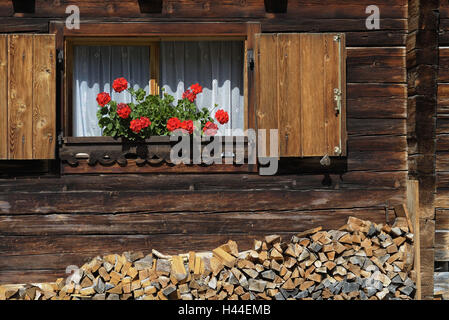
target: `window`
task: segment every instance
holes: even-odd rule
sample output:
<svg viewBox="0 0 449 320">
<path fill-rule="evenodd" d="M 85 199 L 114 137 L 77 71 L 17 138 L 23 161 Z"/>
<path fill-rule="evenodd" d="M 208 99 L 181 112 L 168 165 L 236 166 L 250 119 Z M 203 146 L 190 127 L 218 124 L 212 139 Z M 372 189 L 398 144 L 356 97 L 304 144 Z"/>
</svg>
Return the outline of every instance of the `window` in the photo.
<svg viewBox="0 0 449 320">
<path fill-rule="evenodd" d="M 230 120 L 226 125 L 220 126 L 219 135 L 230 135 L 230 129 L 244 129 L 244 42 L 240 40 L 207 40 L 171 41 L 167 39 L 159 42 L 140 39 L 138 45 L 128 45 L 119 43 L 109 46 L 106 41 L 103 45 L 96 45 L 95 40 L 90 44 L 73 45 L 72 111 L 73 120 L 72 135 L 78 137 L 101 136 L 102 132 L 98 125 L 96 113 L 98 109 L 96 102 L 97 94 L 104 91 L 110 93 L 113 99 L 118 102 L 131 102 L 131 97 L 128 93 L 115 93 L 111 88 L 113 80 L 119 77 L 125 77 L 135 89 L 143 88 L 148 94 L 160 94 L 164 92 L 172 95 L 177 99 L 181 99 L 183 93 L 191 84 L 200 83 L 203 87 L 203 93 L 199 95 L 196 103 L 199 109 L 206 108 L 210 110 L 212 117 L 217 109 L 225 109 L 230 114 Z"/>
</svg>

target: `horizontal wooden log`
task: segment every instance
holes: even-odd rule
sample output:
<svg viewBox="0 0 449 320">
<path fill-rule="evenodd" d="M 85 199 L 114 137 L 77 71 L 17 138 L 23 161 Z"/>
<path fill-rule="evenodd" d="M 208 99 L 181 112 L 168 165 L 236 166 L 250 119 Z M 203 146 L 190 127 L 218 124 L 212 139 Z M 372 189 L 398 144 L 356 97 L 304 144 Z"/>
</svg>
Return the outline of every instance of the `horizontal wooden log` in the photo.
<svg viewBox="0 0 449 320">
<path fill-rule="evenodd" d="M 49 29 L 49 18 L 2 18 L 2 23 L 0 23 L 0 33 L 11 33 L 24 32 L 35 33 L 33 32 L 42 33 L 48 33 Z"/>
<path fill-rule="evenodd" d="M 438 102 L 437 109 L 438 119 L 449 118 L 449 84 L 438 83 L 438 95 L 437 104 Z"/>
<path fill-rule="evenodd" d="M 54 270 L 42 269 L 44 270 L 28 270 L 6 271 L 0 272 L 0 284 L 8 284 L 15 283 L 19 284 L 30 283 L 34 283 L 53 282 L 59 278 L 64 278 L 68 276 L 65 272 L 65 268 L 63 271 L 62 269 L 58 271 Z"/>
<path fill-rule="evenodd" d="M 438 81 L 441 82 L 449 82 L 449 48 L 439 48 L 439 63 L 438 67 L 439 67 L 438 77 Z"/>
<path fill-rule="evenodd" d="M 207 234 L 214 235 L 218 234 L 259 233 L 273 234 L 281 232 L 298 232 L 313 228 L 319 225 L 329 229 L 336 229 L 345 224 L 347 219 L 352 216 L 365 220 L 375 221 L 376 223 L 385 222 L 385 208 L 367 208 L 365 209 L 346 209 L 336 210 L 269 212 L 263 211 L 251 213 L 196 213 L 182 212 L 174 214 L 160 214 L 156 213 L 144 214 L 140 213 L 122 214 L 61 214 L 39 215 L 14 215 L 0 216 L 0 234 L 4 236 L 18 236 L 109 235 L 155 235 L 178 234 L 190 235 L 199 234 Z M 393 221 L 394 215 L 390 212 L 389 221 Z"/>
<path fill-rule="evenodd" d="M 0 190 L 5 193 L 10 192 L 24 192 L 35 193 L 54 192 L 93 191 L 113 191 L 125 189 L 129 191 L 179 191 L 230 190 L 234 189 L 243 190 L 303 190 L 321 188 L 335 188 L 337 183 L 339 188 L 392 188 L 404 185 L 405 172 L 375 172 L 363 171 L 349 172 L 339 175 L 330 174 L 332 183 L 328 186 L 322 184 L 326 170 L 321 174 L 284 175 L 274 176 L 261 176 L 257 174 L 206 174 L 194 174 L 176 175 L 166 174 L 144 175 L 119 175 L 89 176 L 87 180 L 85 175 L 63 176 L 59 178 L 33 179 L 0 179 Z M 354 148 L 358 142 L 354 141 Z M 384 148 L 390 148 L 386 144 Z M 369 151 L 367 146 L 365 151 Z"/>
<path fill-rule="evenodd" d="M 378 171 L 395 170 L 407 170 L 407 151 L 400 152 L 396 152 L 368 151 L 366 152 L 350 153 L 348 158 L 347 167 L 349 171 L 362 170 L 374 170 Z M 380 162 L 379 159 L 383 159 Z"/>
<path fill-rule="evenodd" d="M 348 118 L 347 121 L 347 125 L 348 135 L 358 136 L 363 135 L 406 135 L 406 119 L 358 119 Z"/>
<path fill-rule="evenodd" d="M 248 0 L 242 1 L 238 0 L 222 1 L 198 0 L 199 1 L 183 0 L 169 0 L 164 2 L 162 15 L 173 17 L 235 17 L 262 18 L 266 16 L 264 2 L 260 0 Z M 131 0 L 114 0 L 106 1 L 84 0 L 68 0 L 63 3 L 58 5 L 51 1 L 37 0 L 35 16 L 52 17 L 66 17 L 65 7 L 71 4 L 77 5 L 86 17 L 95 17 L 99 16 L 108 17 L 130 17 L 153 16 L 150 14 L 142 14 L 137 1 Z M 365 9 L 371 4 L 368 0 L 364 0 L 357 3 L 351 2 L 340 2 L 333 0 L 326 2 L 326 10 L 323 10 L 323 3 L 321 2 L 306 0 L 289 2 L 286 17 L 313 17 L 317 19 L 348 18 L 366 18 Z M 399 0 L 388 2 L 383 0 L 376 2 L 385 18 L 405 18 L 407 15 L 407 9 L 406 2 Z M 10 8 L 5 7 L 10 13 Z"/>
<path fill-rule="evenodd" d="M 434 275 L 434 291 L 435 293 L 442 292 L 446 293 L 449 292 L 449 272 L 435 272 Z"/>
<path fill-rule="evenodd" d="M 436 212 L 435 229 L 438 230 L 445 231 L 449 231 L 449 209 L 437 209 Z"/>
<path fill-rule="evenodd" d="M 438 134 L 436 138 L 436 151 L 439 152 L 444 152 L 449 151 L 449 134 Z"/>
<path fill-rule="evenodd" d="M 0 214 L 51 213 L 90 213 L 163 212 L 201 211 L 216 212 L 248 211 L 267 210 L 308 210 L 332 208 L 343 208 L 366 207 L 383 205 L 387 201 L 398 204 L 404 201 L 404 190 L 373 190 L 369 192 L 365 190 L 301 191 L 278 190 L 264 191 L 205 191 L 197 193 L 184 191 L 172 192 L 123 191 L 101 192 L 52 192 L 35 194 L 31 193 L 0 193 Z"/>
<path fill-rule="evenodd" d="M 375 83 L 406 83 L 406 71 L 405 48 L 347 48 L 347 82 L 354 83 L 362 83 L 366 82 Z"/>
<path fill-rule="evenodd" d="M 407 99 L 407 86 L 404 84 L 373 84 L 369 83 L 359 84 L 355 84 L 349 83 L 347 86 L 347 99 L 354 99 L 370 97 L 372 98 L 379 97 L 385 97 L 395 99 Z"/>
<path fill-rule="evenodd" d="M 347 117 L 350 118 L 368 119 L 377 118 L 396 118 L 405 119 L 407 116 L 407 98 L 384 97 L 380 96 L 378 97 L 362 97 L 356 98 L 348 97 L 347 102 Z"/>
</svg>

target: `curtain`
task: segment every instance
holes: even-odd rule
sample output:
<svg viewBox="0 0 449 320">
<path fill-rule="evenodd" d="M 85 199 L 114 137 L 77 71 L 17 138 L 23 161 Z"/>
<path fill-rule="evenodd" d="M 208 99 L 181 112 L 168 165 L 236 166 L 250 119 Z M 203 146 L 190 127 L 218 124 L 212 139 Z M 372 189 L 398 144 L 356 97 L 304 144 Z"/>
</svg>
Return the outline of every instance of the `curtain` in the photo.
<svg viewBox="0 0 449 320">
<path fill-rule="evenodd" d="M 161 85 L 165 91 L 175 97 L 175 101 L 182 98 L 182 94 L 192 84 L 199 83 L 203 88 L 203 93 L 198 95 L 196 102 L 199 109 L 205 107 L 210 110 L 212 118 L 219 108 L 229 112 L 230 120 L 226 125 L 219 125 L 218 135 L 230 135 L 229 129 L 244 129 L 244 102 L 243 83 L 244 45 L 242 41 L 181 41 L 171 42 L 161 42 L 160 51 L 161 73 Z"/>
<path fill-rule="evenodd" d="M 73 136 L 101 136 L 102 132 L 98 125 L 98 120 L 96 114 L 98 107 L 96 100 L 97 94 L 101 92 L 107 92 L 111 95 L 112 99 L 119 103 L 131 102 L 131 95 L 126 91 L 121 93 L 117 93 L 112 90 L 112 83 L 116 78 L 125 77 L 135 90 L 142 88 L 149 94 L 149 82 L 150 78 L 149 69 L 149 48 L 145 46 L 74 46 L 74 59 L 73 82 L 74 87 L 73 96 Z"/>
</svg>

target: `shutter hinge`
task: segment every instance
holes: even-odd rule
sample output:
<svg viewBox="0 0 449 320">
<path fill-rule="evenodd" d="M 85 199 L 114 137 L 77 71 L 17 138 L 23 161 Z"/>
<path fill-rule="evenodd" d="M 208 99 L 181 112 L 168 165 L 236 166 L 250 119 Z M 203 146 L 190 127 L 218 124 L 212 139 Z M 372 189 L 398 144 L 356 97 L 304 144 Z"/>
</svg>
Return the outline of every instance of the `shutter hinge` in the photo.
<svg viewBox="0 0 449 320">
<path fill-rule="evenodd" d="M 341 111 L 342 95 L 342 91 L 340 89 L 336 88 L 334 88 L 334 100 L 336 103 L 335 109 L 336 113 L 336 117 L 337 116 L 339 115 Z"/>
<path fill-rule="evenodd" d="M 252 71 L 254 70 L 255 63 L 254 60 L 254 54 L 253 49 L 249 49 L 247 52 L 247 61 L 249 70 Z"/>
<path fill-rule="evenodd" d="M 335 43 L 336 42 L 340 42 L 341 40 L 341 35 L 335 35 L 334 38 Z"/>
<path fill-rule="evenodd" d="M 63 136 L 63 132 L 61 131 L 58 136 L 57 139 L 59 147 L 61 147 L 62 146 L 64 141 Z"/>
</svg>

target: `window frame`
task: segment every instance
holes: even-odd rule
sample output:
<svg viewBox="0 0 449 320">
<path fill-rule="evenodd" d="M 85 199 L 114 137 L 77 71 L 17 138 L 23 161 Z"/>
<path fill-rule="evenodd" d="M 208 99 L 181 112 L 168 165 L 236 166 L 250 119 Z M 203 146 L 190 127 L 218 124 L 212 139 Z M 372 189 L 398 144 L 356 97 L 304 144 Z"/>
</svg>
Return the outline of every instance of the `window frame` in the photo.
<svg viewBox="0 0 449 320">
<path fill-rule="evenodd" d="M 73 119 L 72 115 L 73 91 L 72 81 L 73 59 L 73 46 L 78 44 L 129 45 L 147 45 L 151 42 L 150 57 L 152 53 L 156 56 L 160 53 L 157 42 L 171 40 L 180 40 L 184 41 L 193 40 L 244 40 L 244 66 L 243 70 L 244 84 L 244 130 L 255 127 L 254 97 L 252 75 L 248 70 L 247 52 L 253 50 L 254 40 L 254 34 L 262 32 L 260 23 L 254 22 L 229 23 L 207 22 L 188 23 L 180 22 L 163 23 L 159 22 L 139 23 L 119 22 L 91 23 L 85 21 L 80 29 L 69 29 L 61 22 L 51 21 L 50 26 L 50 32 L 56 35 L 57 51 L 62 51 L 64 55 L 63 70 L 60 81 L 61 92 L 60 101 L 60 120 L 62 135 L 66 137 L 72 137 Z M 150 65 L 150 83 L 151 92 L 159 91 L 158 81 L 159 75 L 159 68 L 154 63 Z"/>
</svg>

